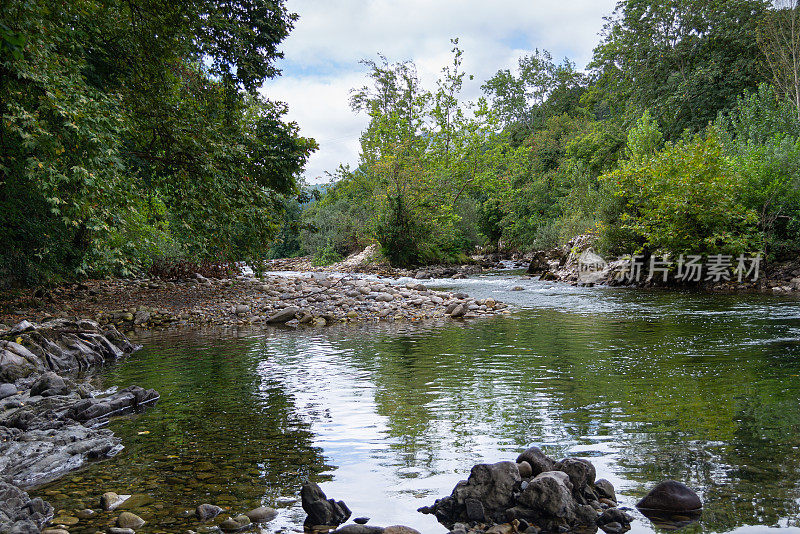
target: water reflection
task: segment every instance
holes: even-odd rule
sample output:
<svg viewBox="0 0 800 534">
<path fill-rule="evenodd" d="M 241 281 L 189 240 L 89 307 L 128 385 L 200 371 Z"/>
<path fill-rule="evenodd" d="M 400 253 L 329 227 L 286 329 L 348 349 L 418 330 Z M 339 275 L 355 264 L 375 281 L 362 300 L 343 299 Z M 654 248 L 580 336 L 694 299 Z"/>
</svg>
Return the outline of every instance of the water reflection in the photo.
<svg viewBox="0 0 800 534">
<path fill-rule="evenodd" d="M 416 508 L 448 493 L 474 463 L 512 458 L 530 443 L 539 444 L 553 456 L 574 455 L 592 460 L 600 476 L 612 480 L 624 505 L 631 506 L 657 481 L 673 477 L 700 491 L 707 505 L 700 521 L 686 526 L 683 532 L 756 532 L 754 525 L 797 526 L 800 503 L 800 405 L 800 306 L 797 301 L 755 296 L 716 296 L 553 286 L 528 280 L 526 292 L 511 292 L 506 278 L 457 281 L 473 293 L 525 304 L 513 316 L 463 324 L 393 325 L 378 324 L 298 331 L 288 330 L 155 334 L 143 340 L 145 349 L 102 377 L 102 386 L 135 384 L 158 389 L 163 396 L 158 408 L 136 419 L 116 421 L 112 426 L 129 447 L 120 457 L 45 488 L 59 507 L 77 507 L 101 489 L 155 494 L 163 510 L 147 512 L 171 519 L 175 527 L 190 528 L 191 520 L 174 518 L 203 501 L 230 505 L 237 510 L 261 504 L 275 505 L 282 496 L 295 495 L 304 477 L 317 480 L 329 495 L 346 501 L 356 515 L 370 515 L 374 524 L 404 523 L 425 532 L 446 532 L 430 517 L 415 513 Z M 303 513 L 296 504 L 282 508 L 280 518 L 264 532 L 301 524 Z M 639 514 L 633 532 L 652 532 L 653 524 Z"/>
</svg>

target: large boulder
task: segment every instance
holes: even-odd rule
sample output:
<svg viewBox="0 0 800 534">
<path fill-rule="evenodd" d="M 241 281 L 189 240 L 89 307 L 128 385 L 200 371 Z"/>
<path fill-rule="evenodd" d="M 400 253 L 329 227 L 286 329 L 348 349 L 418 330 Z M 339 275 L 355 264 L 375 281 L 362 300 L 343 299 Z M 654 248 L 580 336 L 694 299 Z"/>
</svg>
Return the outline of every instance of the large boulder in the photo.
<svg viewBox="0 0 800 534">
<path fill-rule="evenodd" d="M 556 461 L 548 456 L 538 447 L 533 446 L 527 449 L 519 455 L 516 461 L 519 463 L 526 461 L 532 468 L 532 476 L 534 477 L 543 472 L 554 470 Z"/>
<path fill-rule="evenodd" d="M 675 513 L 686 512 L 693 512 L 702 508 L 702 502 L 697 494 L 683 483 L 671 480 L 667 480 L 658 484 L 642 499 L 636 504 L 637 508 Z"/>
<path fill-rule="evenodd" d="M 270 324 L 280 324 L 285 323 L 292 319 L 301 311 L 298 307 L 291 306 L 275 312 L 265 321 Z"/>
<path fill-rule="evenodd" d="M 574 519 L 575 513 L 575 503 L 572 496 L 573 486 L 568 475 L 559 471 L 548 471 L 536 476 L 521 493 L 518 500 L 521 505 L 529 509 L 537 511 L 537 515 L 543 515 L 555 518 L 563 518 L 568 522 Z"/>
<path fill-rule="evenodd" d="M 436 500 L 432 506 L 419 508 L 419 512 L 435 515 L 438 521 L 452 530 L 458 530 L 456 525 L 482 524 L 488 527 L 487 534 L 516 531 L 519 525 L 529 525 L 537 531 L 566 531 L 583 527 L 596 528 L 598 513 L 590 502 L 599 509 L 600 505 L 596 501 L 599 494 L 614 494 L 613 486 L 605 480 L 601 483 L 602 491 L 595 487 L 595 470 L 591 463 L 585 460 L 570 458 L 555 462 L 535 446 L 520 454 L 516 462 L 499 462 L 495 464 L 481 464 L 474 466 L 468 479 L 458 483 L 450 496 Z"/>
<path fill-rule="evenodd" d="M 336 501 L 333 499 L 329 499 L 317 484 L 312 482 L 308 482 L 302 485 L 301 494 L 302 508 L 308 515 L 304 524 L 309 527 L 318 525 L 337 526 L 344 522 L 352 515 L 350 510 L 343 501 Z"/>
<path fill-rule="evenodd" d="M 536 274 L 540 274 L 549 270 L 549 266 L 546 253 L 543 251 L 538 251 L 534 253 L 529 265 L 527 269 L 527 274 L 535 275 Z"/>
<path fill-rule="evenodd" d="M 596 499 L 596 494 L 593 490 L 596 475 L 596 471 L 593 465 L 589 462 L 585 460 L 574 458 L 565 458 L 555 464 L 554 470 L 568 474 L 572 487 L 572 492 L 575 499 L 581 504 L 586 504 L 588 500 Z"/>
<path fill-rule="evenodd" d="M 434 514 L 439 521 L 450 528 L 457 522 L 479 521 L 483 519 L 498 522 L 504 521 L 506 510 L 514 505 L 514 490 L 518 488 L 521 480 L 518 467 L 515 462 L 504 461 L 493 464 L 478 464 L 473 467 L 468 479 L 457 484 L 450 496 L 436 501 L 432 507 L 422 507 L 421 512 Z"/>
</svg>

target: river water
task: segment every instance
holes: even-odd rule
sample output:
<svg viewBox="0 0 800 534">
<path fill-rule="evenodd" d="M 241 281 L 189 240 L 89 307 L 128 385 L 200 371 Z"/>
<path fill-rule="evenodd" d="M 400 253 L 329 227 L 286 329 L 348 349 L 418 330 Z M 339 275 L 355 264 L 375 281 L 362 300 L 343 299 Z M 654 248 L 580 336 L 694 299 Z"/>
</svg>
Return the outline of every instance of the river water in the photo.
<svg viewBox="0 0 800 534">
<path fill-rule="evenodd" d="M 706 506 L 701 520 L 685 528 L 685 532 L 759 532 L 777 526 L 800 532 L 800 301 L 759 295 L 719 295 L 610 288 L 578 288 L 499 273 L 467 279 L 425 281 L 431 287 L 465 291 L 478 298 L 489 296 L 513 304 L 511 316 L 460 322 L 345 325 L 318 329 L 265 328 L 151 333 L 138 339 L 145 348 L 94 378 L 99 388 L 137 384 L 161 392 L 160 404 L 144 414 L 112 421 L 111 427 L 127 446 L 121 454 L 35 491 L 68 514 L 85 506 L 95 507 L 102 492 L 150 494 L 156 501 L 136 512 L 150 522 L 139 532 L 183 532 L 198 525 L 185 512 L 204 502 L 228 506 L 237 513 L 264 504 L 278 508 L 281 515 L 261 532 L 295 531 L 305 518 L 296 496 L 304 479 L 318 481 L 329 497 L 344 500 L 357 516 L 368 516 L 375 525 L 406 524 L 426 534 L 448 531 L 415 509 L 449 493 L 476 463 L 512 460 L 526 447 L 536 444 L 552 456 L 588 458 L 615 487 L 621 505 L 632 507 L 657 481 L 680 479 L 700 493 Z M 71 532 L 101 531 L 115 516 L 104 514 L 71 528 Z M 633 533 L 653 532 L 656 528 L 634 509 Z"/>
</svg>

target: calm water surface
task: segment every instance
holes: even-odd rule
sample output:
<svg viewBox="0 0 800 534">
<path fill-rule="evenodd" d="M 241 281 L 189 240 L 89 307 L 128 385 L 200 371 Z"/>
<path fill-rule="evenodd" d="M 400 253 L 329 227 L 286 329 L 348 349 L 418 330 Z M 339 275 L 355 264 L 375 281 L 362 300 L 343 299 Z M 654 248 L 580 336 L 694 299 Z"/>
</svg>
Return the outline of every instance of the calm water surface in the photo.
<svg viewBox="0 0 800 534">
<path fill-rule="evenodd" d="M 198 525 L 182 513 L 203 502 L 231 506 L 236 513 L 263 504 L 278 507 L 281 515 L 262 532 L 295 531 L 305 516 L 295 499 L 303 479 L 318 481 L 330 497 L 345 500 L 356 516 L 369 516 L 376 525 L 406 524 L 428 534 L 448 531 L 415 509 L 447 494 L 475 463 L 512 459 L 527 446 L 537 444 L 554 457 L 575 456 L 592 460 L 600 476 L 612 480 L 622 505 L 631 506 L 658 481 L 667 478 L 682 480 L 700 493 L 706 505 L 702 519 L 684 532 L 759 532 L 775 526 L 800 526 L 800 300 L 749 295 L 735 296 L 570 287 L 504 276 L 433 282 L 428 285 L 466 291 L 479 298 L 491 296 L 516 305 L 511 316 L 460 323 L 350 325 L 320 329 L 217 330 L 151 334 L 139 339 L 145 348 L 95 379 L 101 388 L 134 384 L 157 389 L 163 397 L 157 407 L 142 415 L 113 421 L 111 426 L 127 447 L 122 454 L 38 490 L 58 508 L 69 510 L 93 505 L 102 491 L 151 494 L 157 501 L 139 514 L 151 520 L 141 532 L 181 532 Z M 93 532 L 108 522 L 110 516 L 73 528 L 72 532 Z M 635 511 L 634 533 L 653 532 L 652 524 Z M 525 291 L 508 291 L 521 283 Z"/>
</svg>

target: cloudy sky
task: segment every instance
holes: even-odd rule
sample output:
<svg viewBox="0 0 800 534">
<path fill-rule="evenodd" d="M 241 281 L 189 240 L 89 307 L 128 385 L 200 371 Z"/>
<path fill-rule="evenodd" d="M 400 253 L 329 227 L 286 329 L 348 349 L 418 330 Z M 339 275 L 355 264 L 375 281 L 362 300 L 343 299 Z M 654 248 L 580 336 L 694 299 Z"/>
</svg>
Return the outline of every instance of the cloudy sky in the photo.
<svg viewBox="0 0 800 534">
<path fill-rule="evenodd" d="M 325 172 L 335 170 L 340 163 L 354 164 L 358 161 L 359 136 L 367 121 L 364 115 L 355 115 L 349 108 L 350 89 L 366 85 L 365 70 L 358 60 L 375 59 L 380 52 L 392 62 L 410 60 L 415 62 L 424 85 L 431 88 L 441 70 L 451 59 L 451 38 L 459 37 L 459 45 L 464 51 L 463 66 L 466 73 L 474 75 L 474 82 L 465 81 L 463 96 L 470 100 L 481 95 L 480 85 L 501 68 L 515 68 L 518 58 L 537 48 L 549 50 L 557 61 L 567 56 L 582 69 L 589 60 L 605 17 L 612 12 L 616 0 L 480 0 L 286 0 L 287 7 L 301 16 L 282 46 L 286 58 L 279 63 L 284 75 L 265 84 L 262 92 L 270 98 L 287 102 L 290 108 L 289 117 L 300 125 L 302 135 L 315 138 L 320 146 L 306 167 L 306 180 L 310 183 L 326 181 Z"/>
</svg>

